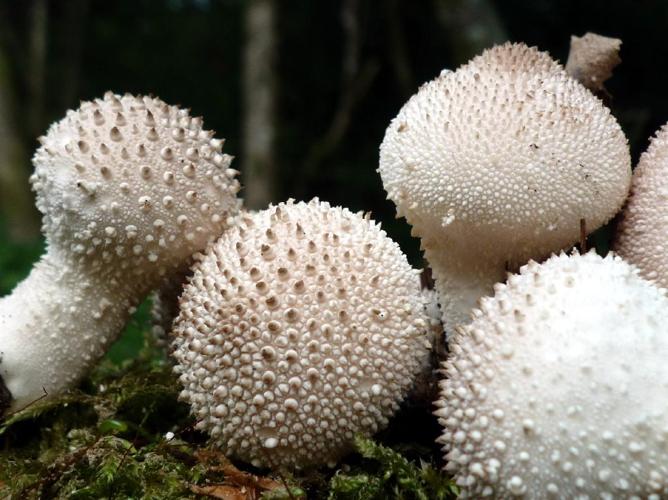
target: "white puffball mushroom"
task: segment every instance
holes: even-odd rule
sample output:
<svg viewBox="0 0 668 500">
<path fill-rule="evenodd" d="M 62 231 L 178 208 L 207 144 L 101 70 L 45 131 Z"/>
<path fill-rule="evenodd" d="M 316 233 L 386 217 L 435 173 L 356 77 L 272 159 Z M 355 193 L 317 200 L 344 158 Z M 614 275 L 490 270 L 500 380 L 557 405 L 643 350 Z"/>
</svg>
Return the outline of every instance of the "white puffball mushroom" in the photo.
<svg viewBox="0 0 668 500">
<path fill-rule="evenodd" d="M 166 349 L 168 346 L 168 336 L 171 331 L 174 320 L 178 314 L 179 310 L 179 299 L 185 283 L 190 275 L 190 269 L 193 263 L 191 258 L 179 270 L 163 279 L 158 288 L 151 293 L 149 297 L 151 302 L 150 316 L 151 322 L 151 332 L 153 345 L 161 349 Z"/>
<path fill-rule="evenodd" d="M 614 117 L 598 98 L 571 77 L 548 54 L 522 44 L 507 44 L 490 48 L 454 72 L 445 72 L 421 87 L 391 122 L 381 145 L 379 171 L 389 198 L 397 205 L 397 214 L 406 217 L 420 241 L 434 274 L 447 330 L 470 320 L 469 314 L 479 297 L 489 294 L 494 283 L 504 280 L 507 270 L 515 269 L 529 260 L 546 257 L 552 252 L 570 246 L 580 238 L 581 219 L 589 230 L 597 229 L 615 215 L 626 198 L 631 178 L 630 157 L 626 139 Z"/>
<path fill-rule="evenodd" d="M 350 448 L 355 434 L 371 435 L 385 425 L 411 387 L 429 352 L 428 323 L 418 271 L 412 269 L 398 246 L 369 218 L 315 199 L 308 203 L 285 202 L 260 212 L 242 216 L 239 224 L 228 231 L 199 259 L 181 298 L 181 311 L 173 326 L 173 354 L 183 391 L 180 398 L 190 404 L 199 429 L 207 430 L 216 444 L 229 455 L 258 466 L 281 467 L 301 467 L 334 462 Z"/>
<path fill-rule="evenodd" d="M 463 498 L 649 498 L 659 499 L 668 497 L 668 338 L 668 297 L 665 290 L 640 277 L 637 269 L 611 254 L 604 259 L 593 253 L 553 256 L 541 265 L 531 261 L 505 284 L 496 285 L 494 298 L 483 298 L 471 324 L 458 329 L 451 339 L 451 353 L 444 365 L 436 414 L 444 429 L 439 441 L 447 452 L 447 467 L 461 488 Z"/>
<path fill-rule="evenodd" d="M 229 167 L 231 157 L 220 152 L 223 142 L 202 128 L 202 119 L 191 117 L 187 110 L 168 105 L 157 98 L 106 93 L 103 99 L 82 103 L 77 111 L 68 111 L 65 118 L 51 126 L 34 157 L 35 171 L 31 180 L 43 218 L 43 227 L 48 249 L 27 278 L 8 296 L 0 299 L 0 386 L 5 386 L 4 396 L 0 394 L 0 411 L 19 409 L 47 395 L 53 395 L 73 385 L 117 337 L 137 303 L 167 275 L 195 252 L 203 249 L 231 223 L 239 208 L 237 172 Z"/>
<path fill-rule="evenodd" d="M 668 125 L 664 125 L 657 133 L 644 153 L 634 171 L 630 197 L 624 209 L 613 246 L 614 250 L 627 261 L 638 267 L 645 278 L 655 281 L 661 287 L 668 288 Z"/>
</svg>

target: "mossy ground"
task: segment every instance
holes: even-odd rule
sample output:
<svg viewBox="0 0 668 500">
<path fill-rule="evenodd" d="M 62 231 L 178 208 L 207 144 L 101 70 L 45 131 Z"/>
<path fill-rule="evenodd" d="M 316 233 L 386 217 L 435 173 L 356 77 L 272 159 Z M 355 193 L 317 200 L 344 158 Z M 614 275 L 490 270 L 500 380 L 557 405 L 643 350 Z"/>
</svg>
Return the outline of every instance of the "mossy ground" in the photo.
<svg viewBox="0 0 668 500">
<path fill-rule="evenodd" d="M 254 469 L 246 464 L 232 464 L 220 453 L 208 446 L 206 435 L 195 430 L 187 406 L 177 400 L 179 388 L 168 361 L 160 350 L 148 345 L 142 346 L 132 359 L 120 360 L 132 354 L 148 329 L 145 307 L 136 318 L 122 341 L 78 389 L 56 399 L 36 404 L 0 423 L 0 497 L 20 499 L 40 498 L 119 499 L 222 498 L 228 500 L 263 498 L 383 499 L 388 498 L 424 499 L 455 498 L 455 488 L 439 470 L 439 451 L 433 440 L 438 430 L 427 405 L 407 406 L 393 419 L 389 428 L 376 437 L 377 441 L 358 438 L 355 451 L 334 469 L 325 468 L 293 474 Z"/>
</svg>

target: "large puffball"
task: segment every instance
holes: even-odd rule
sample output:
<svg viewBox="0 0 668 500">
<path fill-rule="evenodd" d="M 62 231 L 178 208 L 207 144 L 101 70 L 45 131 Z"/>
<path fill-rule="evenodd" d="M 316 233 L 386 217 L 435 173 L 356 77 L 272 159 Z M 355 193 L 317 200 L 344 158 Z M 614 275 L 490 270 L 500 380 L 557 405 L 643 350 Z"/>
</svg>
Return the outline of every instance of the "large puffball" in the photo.
<svg viewBox="0 0 668 500">
<path fill-rule="evenodd" d="M 484 298 L 472 324 L 461 328 L 452 338 L 450 356 L 444 366 L 436 414 L 444 429 L 439 441 L 446 447 L 446 468 L 453 473 L 464 498 L 621 498 L 665 498 L 668 494 L 668 362 L 668 298 L 665 291 L 639 277 L 637 270 L 614 255 L 602 258 L 590 252 L 586 255 L 554 256 L 541 265 L 531 262 L 509 278 L 507 285 L 496 285 L 494 298 Z"/>
<path fill-rule="evenodd" d="M 77 110 L 68 112 L 65 118 L 51 126 L 34 158 L 35 170 L 32 181 L 37 197 L 37 206 L 44 215 L 43 227 L 50 246 L 61 246 L 82 258 L 115 263 L 118 268 L 149 275 L 153 269 L 166 269 L 182 264 L 184 260 L 221 234 L 239 208 L 237 172 L 229 167 L 232 157 L 221 152 L 223 141 L 213 137 L 213 132 L 202 129 L 202 119 L 190 117 L 188 110 L 169 105 L 157 98 L 143 96 L 117 95 L 109 92 L 101 99 L 82 103 Z"/>
<path fill-rule="evenodd" d="M 191 404 L 199 429 L 206 429 L 223 452 L 256 465 L 299 467 L 334 462 L 350 448 L 355 434 L 371 435 L 384 426 L 411 387 L 428 354 L 429 318 L 417 271 L 412 269 L 397 244 L 390 240 L 374 221 L 344 209 L 314 200 L 309 203 L 285 203 L 254 214 L 244 215 L 239 225 L 226 232 L 194 266 L 194 273 L 181 298 L 181 310 L 173 328 L 173 352 L 183 388 L 181 398 Z"/>
<path fill-rule="evenodd" d="M 506 44 L 489 49 L 455 71 L 444 71 L 438 78 L 423 85 L 390 123 L 380 149 L 379 171 L 389 198 L 397 205 L 397 213 L 406 217 L 421 242 L 434 273 L 447 327 L 469 320 L 470 311 L 478 298 L 491 292 L 493 284 L 504 279 L 506 270 L 515 268 L 532 258 L 542 258 L 579 240 L 582 219 L 592 231 L 614 216 L 626 198 L 631 178 L 630 157 L 626 139 L 616 120 L 598 98 L 570 76 L 548 54 L 522 44 Z"/>
<path fill-rule="evenodd" d="M 664 125 L 652 140 L 648 149 L 641 157 L 638 165 L 634 171 L 631 192 L 628 202 L 622 213 L 622 218 L 617 230 L 614 248 L 624 259 L 638 267 L 645 278 L 655 281 L 662 287 L 668 287 L 668 125 Z"/>
<path fill-rule="evenodd" d="M 34 157 L 35 172 L 31 179 L 43 220 L 47 250 L 26 279 L 8 296 L 0 298 L 0 413 L 18 410 L 71 388 L 98 361 L 122 331 L 132 311 L 146 294 L 222 233 L 234 220 L 239 208 L 237 172 L 229 167 L 231 157 L 221 153 L 222 140 L 213 138 L 213 132 L 202 129 L 202 119 L 190 117 L 188 111 L 167 104 L 156 98 L 106 93 L 103 99 L 85 102 L 50 127 Z"/>
</svg>

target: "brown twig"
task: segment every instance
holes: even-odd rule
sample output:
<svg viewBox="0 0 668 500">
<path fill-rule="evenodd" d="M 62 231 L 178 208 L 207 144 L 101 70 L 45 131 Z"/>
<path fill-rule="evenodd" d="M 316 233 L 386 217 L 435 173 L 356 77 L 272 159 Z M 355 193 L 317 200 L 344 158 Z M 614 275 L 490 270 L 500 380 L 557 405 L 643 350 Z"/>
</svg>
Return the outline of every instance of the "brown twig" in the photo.
<svg viewBox="0 0 668 500">
<path fill-rule="evenodd" d="M 7 420 L 11 417 L 33 406 L 45 398 L 49 395 L 47 390 L 42 385 L 43 394 L 39 397 L 35 399 L 22 408 L 8 413 L 4 415 L 0 418 L 0 423 L 1 423 Z"/>
</svg>

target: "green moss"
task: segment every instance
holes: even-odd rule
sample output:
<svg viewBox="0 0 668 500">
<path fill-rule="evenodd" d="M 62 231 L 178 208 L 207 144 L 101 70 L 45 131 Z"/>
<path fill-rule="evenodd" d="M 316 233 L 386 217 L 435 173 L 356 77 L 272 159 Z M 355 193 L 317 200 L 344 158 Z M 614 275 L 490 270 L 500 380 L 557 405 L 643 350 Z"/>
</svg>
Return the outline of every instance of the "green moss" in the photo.
<svg viewBox="0 0 668 500">
<path fill-rule="evenodd" d="M 442 500 L 456 498 L 458 491 L 453 482 L 427 462 L 422 461 L 418 464 L 411 462 L 395 450 L 358 436 L 355 442 L 356 449 L 365 460 L 353 471 L 335 474 L 330 481 L 330 499 L 366 500 L 391 498 L 425 500 Z"/>
<path fill-rule="evenodd" d="M 192 424 L 187 407 L 177 401 L 178 389 L 166 363 L 144 356 L 134 362 L 118 368 L 109 362 L 104 362 L 79 390 L 49 402 L 31 407 L 12 416 L 0 428 L 0 493 L 17 498 L 129 498 L 173 498 L 193 497 L 187 486 L 205 478 L 201 468 L 192 457 L 192 445 L 202 446 L 206 438 L 190 430 Z M 169 430 L 188 433 L 190 444 L 177 439 L 167 441 L 163 434 Z"/>
</svg>

